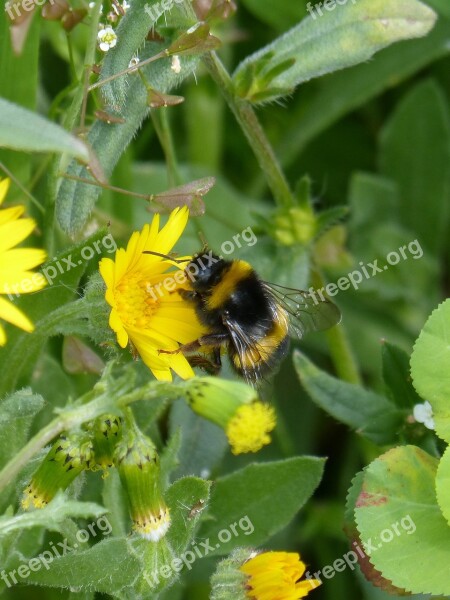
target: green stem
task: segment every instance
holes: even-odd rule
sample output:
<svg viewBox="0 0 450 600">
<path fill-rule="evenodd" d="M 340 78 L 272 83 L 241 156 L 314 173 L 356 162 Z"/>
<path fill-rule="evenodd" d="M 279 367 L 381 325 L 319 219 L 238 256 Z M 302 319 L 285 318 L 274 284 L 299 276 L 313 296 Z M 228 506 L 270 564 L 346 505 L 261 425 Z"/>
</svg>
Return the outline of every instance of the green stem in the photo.
<svg viewBox="0 0 450 600">
<path fill-rule="evenodd" d="M 331 355 L 338 375 L 342 380 L 355 384 L 360 384 L 362 383 L 354 356 L 350 346 L 346 332 L 341 323 L 340 324 L 326 332 Z"/>
<path fill-rule="evenodd" d="M 160 119 L 160 121 L 162 140 L 167 164 L 168 178 L 168 183 L 169 187 L 174 187 L 181 184 L 182 182 L 179 172 L 178 163 L 176 155 L 174 143 L 168 115 L 167 108 L 163 107 L 157 111 Z"/>
<path fill-rule="evenodd" d="M 252 107 L 248 102 L 236 97 L 231 78 L 220 60 L 215 53 L 208 53 L 203 59 L 212 77 L 221 90 L 228 104 L 245 135 L 253 151 L 266 178 L 268 185 L 271 190 L 275 200 L 280 207 L 288 207 L 293 205 L 293 197 L 288 183 L 264 131 Z"/>
<path fill-rule="evenodd" d="M 345 329 L 341 323 L 330 329 L 326 333 L 331 356 L 336 372 L 341 379 L 347 382 L 360 385 L 362 383 L 357 364 L 353 353 L 349 343 Z M 312 273 L 312 279 L 313 287 L 317 289 L 323 289 L 325 286 L 323 278 L 319 271 L 316 268 Z"/>
</svg>

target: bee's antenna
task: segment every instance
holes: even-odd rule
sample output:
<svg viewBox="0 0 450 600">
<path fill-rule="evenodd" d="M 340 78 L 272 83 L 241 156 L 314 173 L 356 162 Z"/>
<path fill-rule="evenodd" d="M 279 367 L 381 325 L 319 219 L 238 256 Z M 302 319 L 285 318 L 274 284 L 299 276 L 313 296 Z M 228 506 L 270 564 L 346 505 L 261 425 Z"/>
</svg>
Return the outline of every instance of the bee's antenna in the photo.
<svg viewBox="0 0 450 600">
<path fill-rule="evenodd" d="M 189 259 L 177 259 L 165 254 L 156 252 L 154 251 L 143 251 L 144 254 L 149 254 L 157 256 L 178 263 L 182 263 L 189 262 Z"/>
</svg>

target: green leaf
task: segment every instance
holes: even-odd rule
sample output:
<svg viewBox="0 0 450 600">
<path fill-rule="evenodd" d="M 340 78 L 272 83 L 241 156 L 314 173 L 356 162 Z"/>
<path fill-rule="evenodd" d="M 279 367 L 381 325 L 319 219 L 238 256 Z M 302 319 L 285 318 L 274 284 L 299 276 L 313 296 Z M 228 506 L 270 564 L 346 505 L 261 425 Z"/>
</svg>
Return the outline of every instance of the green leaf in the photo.
<svg viewBox="0 0 450 600">
<path fill-rule="evenodd" d="M 302 384 L 314 402 L 338 420 L 346 424 L 375 443 L 380 445 L 395 442 L 403 420 L 403 413 L 397 409 L 395 405 L 386 398 L 365 389 L 357 385 L 351 384 L 335 378 L 320 370 L 297 350 L 294 354 L 294 365 Z"/>
<path fill-rule="evenodd" d="M 181 429 L 178 429 L 173 435 L 172 434 L 164 447 L 160 456 L 161 478 L 163 488 L 169 487 L 168 486 L 172 472 L 179 466 L 179 456 L 181 444 Z"/>
<path fill-rule="evenodd" d="M 376 260 L 384 272 L 361 282 L 361 289 L 387 300 L 402 299 L 414 306 L 421 306 L 423 312 L 428 312 L 440 296 L 440 278 L 438 262 L 422 246 L 414 231 L 405 229 L 400 213 L 400 199 L 397 185 L 389 179 L 368 173 L 357 173 L 352 176 L 350 188 L 350 245 L 352 252 L 362 263 L 371 264 Z M 391 256 L 394 251 L 401 259 L 394 265 L 387 264 L 387 257 Z M 422 293 L 422 289 L 430 290 L 426 297 Z"/>
<path fill-rule="evenodd" d="M 447 449 L 440 461 L 436 477 L 436 488 L 437 500 L 443 514 L 450 527 L 450 447 L 447 447 Z"/>
<path fill-rule="evenodd" d="M 251 101 L 260 93 L 274 90 L 272 99 L 283 95 L 274 88 L 282 88 L 287 93 L 303 82 L 366 61 L 383 48 L 397 41 L 424 36 L 430 31 L 436 21 L 436 14 L 432 10 L 416 0 L 400 0 L 395 3 L 384 0 L 359 0 L 357 4 L 349 3 L 340 6 L 331 2 L 333 14 L 328 10 L 305 19 L 298 25 L 266 47 L 244 60 L 237 69 L 233 77 L 238 93 L 242 92 L 242 96 Z M 295 59 L 295 64 L 274 77 L 268 76 L 272 70 L 291 59 Z M 261 61 L 265 62 L 263 69 L 254 68 Z M 248 79 L 253 79 L 249 88 Z M 252 74 L 258 73 L 256 77 L 252 78 Z"/>
<path fill-rule="evenodd" d="M 116 30 L 118 41 L 117 45 L 107 53 L 102 63 L 100 79 L 106 79 L 128 69 L 132 57 L 139 56 L 141 61 L 146 58 L 156 54 L 164 47 L 157 47 L 153 44 L 148 45 L 153 50 L 149 53 L 141 52 L 149 31 L 155 26 L 154 16 L 156 7 L 160 3 L 156 0 L 133 0 Z M 134 72 L 114 79 L 101 88 L 106 105 L 115 111 L 121 111 L 133 97 L 129 88 L 138 78 Z M 162 89 L 159 81 L 155 84 L 154 75 L 158 71 L 157 80 L 159 80 L 162 74 L 157 62 L 150 66 L 149 79 L 152 83 L 152 87 L 160 91 L 168 91 L 168 88 Z M 171 8 L 179 14 L 179 7 L 175 2 Z M 167 71 L 166 78 L 174 75 L 169 69 L 163 68 Z M 166 19 L 169 13 L 165 13 Z M 141 82 L 140 87 L 144 89 Z"/>
<path fill-rule="evenodd" d="M 10 30 L 10 24 L 5 11 L 1 11 L 0 16 L 0 88 L 2 98 L 18 104 L 31 110 L 35 110 L 38 85 L 39 63 L 40 31 L 41 19 L 33 19 L 20 55 L 16 55 L 12 48 Z M 21 181 L 27 181 L 31 170 L 30 160 L 27 155 L 8 150 L 0 150 L 0 162 L 4 163 L 15 176 Z M 10 194 L 15 192 L 13 187 Z"/>
<path fill-rule="evenodd" d="M 67 519 L 71 517 L 78 518 L 99 517 L 105 514 L 106 510 L 99 505 L 91 502 L 81 502 L 74 500 L 69 500 L 64 493 L 59 493 L 47 506 L 42 509 L 20 514 L 13 517 L 4 516 L 0 518 L 0 537 L 4 537 L 14 531 L 41 526 L 53 531 L 60 531 L 61 524 Z"/>
<path fill-rule="evenodd" d="M 423 39 L 409 41 L 381 51 L 374 60 L 341 72 L 334 73 L 305 86 L 296 108 L 290 111 L 291 116 L 287 128 L 287 133 L 275 149 L 277 155 L 284 166 L 292 166 L 298 159 L 299 155 L 312 140 L 345 115 L 362 106 L 385 91 L 400 85 L 407 79 L 442 57 L 447 56 L 450 50 L 450 21 L 440 18 L 438 23 L 428 36 Z"/>
<path fill-rule="evenodd" d="M 9 101 L 0 98 L 0 147 L 29 152 L 53 152 L 66 153 L 88 164 L 90 157 L 89 149 L 84 142 L 73 136 L 64 129 L 39 115 Z"/>
<path fill-rule="evenodd" d="M 357 500 L 361 492 L 364 478 L 364 472 L 360 471 L 353 479 L 347 494 L 344 519 L 344 529 L 351 542 L 352 541 L 359 537 L 358 536 L 355 519 L 355 508 Z"/>
<path fill-rule="evenodd" d="M 144 562 L 142 557 L 145 540 L 135 538 L 113 538 L 103 540 L 87 550 L 80 552 L 74 552 L 53 560 L 47 569 L 41 569 L 35 573 L 31 573 L 27 580 L 30 583 L 59 588 L 75 587 L 87 591 L 98 591 L 114 595 L 118 594 L 135 583 L 144 567 Z"/>
<path fill-rule="evenodd" d="M 201 527 L 199 535 L 208 539 L 214 549 L 209 555 L 221 555 L 229 553 L 234 547 L 245 545 L 257 546 L 265 542 L 289 523 L 312 494 L 320 482 L 324 466 L 324 459 L 309 457 L 297 457 L 280 461 L 249 465 L 234 473 L 218 479 L 214 486 L 208 513 L 213 518 Z"/>
<path fill-rule="evenodd" d="M 16 454 L 25 444 L 28 438 L 28 432 L 35 416 L 43 407 L 45 403 L 43 398 L 39 395 L 33 394 L 31 389 L 23 389 L 12 394 L 3 399 L 0 403 L 0 425 L 2 432 L 0 439 L 0 467 L 4 466 L 12 456 Z"/>
<path fill-rule="evenodd" d="M 382 348 L 382 365 L 383 377 L 389 398 L 400 408 L 410 409 L 422 401 L 413 387 L 410 374 L 409 361 L 409 357 L 406 352 L 397 346 L 386 341 L 383 341 Z"/>
<path fill-rule="evenodd" d="M 210 491 L 211 482 L 195 477 L 184 477 L 176 481 L 168 490 L 165 495 L 165 499 L 169 507 L 172 520 L 170 528 L 167 535 L 169 541 L 177 556 L 184 552 L 193 537 L 203 513 L 207 513 L 207 508 Z"/>
<path fill-rule="evenodd" d="M 134 73 L 128 79 L 120 78 L 113 83 L 120 81 L 120 90 L 125 87 L 127 101 L 125 105 L 121 93 L 116 86 L 104 86 L 108 91 L 106 108 L 111 111 L 122 111 L 126 122 L 111 124 L 98 119 L 92 126 L 87 137 L 88 142 L 92 147 L 106 176 L 110 176 L 118 160 L 134 137 L 149 113 L 147 101 L 147 91 L 138 74 Z M 77 233 L 85 224 L 102 190 L 100 187 L 73 180 L 65 179 L 60 186 L 56 203 L 56 213 L 59 222 L 64 231 L 71 235 Z M 141 68 L 142 73 L 151 81 L 154 88 L 161 92 L 166 93 L 178 85 L 193 72 L 199 61 L 197 56 L 180 57 L 182 68 L 179 74 L 170 69 L 171 58 L 164 58 Z M 71 161 L 67 170 L 68 174 L 93 180 L 86 168 Z M 164 48 L 161 44 L 149 43 L 139 54 L 141 61 L 152 56 Z M 138 10 L 135 15 L 136 19 L 141 20 L 143 11 Z"/>
<path fill-rule="evenodd" d="M 248 11 L 264 23 L 281 31 L 289 28 L 294 23 L 298 22 L 301 18 L 305 16 L 306 11 L 301 1 L 293 2 L 289 0 L 282 2 L 275 3 L 271 0 L 243 0 L 242 3 Z"/>
<path fill-rule="evenodd" d="M 422 245 L 438 255 L 446 239 L 450 180 L 450 120 L 447 100 L 443 92 L 433 80 L 419 84 L 406 96 L 382 131 L 381 140 L 381 168 L 384 174 L 390 177 L 398 186 L 401 201 L 399 207 L 401 221 L 407 228 L 415 232 Z M 423 212 L 426 208 L 427 218 L 423 219 Z"/>
<path fill-rule="evenodd" d="M 450 362 L 450 299 L 448 299 L 435 310 L 428 319 L 415 344 L 411 358 L 411 371 L 414 387 L 423 399 L 428 401 L 432 404 L 436 431 L 438 435 L 450 443 L 450 372 L 448 366 Z"/>
<path fill-rule="evenodd" d="M 228 443 L 224 432 L 216 425 L 198 416 L 188 407 L 184 401 L 179 401 L 173 404 L 170 416 L 170 431 L 173 436 L 177 431 L 181 431 L 181 445 L 179 453 L 179 466 L 173 474 L 174 478 L 189 474 L 202 476 L 205 472 L 209 475 L 213 469 L 217 467 L 228 447 Z"/>
<path fill-rule="evenodd" d="M 448 577 L 448 566 L 450 559 L 450 530 L 436 502 L 435 479 L 438 461 L 415 446 L 404 446 L 392 449 L 370 464 L 365 471 L 362 491 L 356 503 L 355 516 L 358 529 L 371 563 L 383 576 L 397 586 L 413 593 L 450 594 L 450 583 Z"/>
</svg>

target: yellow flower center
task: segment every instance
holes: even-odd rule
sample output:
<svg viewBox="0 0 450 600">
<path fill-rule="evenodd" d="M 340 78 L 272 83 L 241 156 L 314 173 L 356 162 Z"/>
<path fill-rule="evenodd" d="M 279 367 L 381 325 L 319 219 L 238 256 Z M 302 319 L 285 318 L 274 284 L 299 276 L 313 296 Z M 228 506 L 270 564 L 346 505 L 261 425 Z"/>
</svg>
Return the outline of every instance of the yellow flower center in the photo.
<svg viewBox="0 0 450 600">
<path fill-rule="evenodd" d="M 226 432 L 231 448 L 233 455 L 250 452 L 257 452 L 265 445 L 269 444 L 271 440 L 269 433 L 275 428 L 276 422 L 275 412 L 273 408 L 260 402 L 255 402 L 251 404 L 241 405 L 228 423 Z"/>
<path fill-rule="evenodd" d="M 40 509 L 45 507 L 48 503 L 49 499 L 45 497 L 43 493 L 41 492 L 30 483 L 24 491 L 22 500 L 21 501 L 21 505 L 24 510 L 29 510 L 30 506 Z"/>
<path fill-rule="evenodd" d="M 125 328 L 149 329 L 152 317 L 158 305 L 158 300 L 148 292 L 150 285 L 148 281 L 142 280 L 138 277 L 130 277 L 125 279 L 116 287 L 115 292 L 116 307 L 122 322 Z"/>
</svg>

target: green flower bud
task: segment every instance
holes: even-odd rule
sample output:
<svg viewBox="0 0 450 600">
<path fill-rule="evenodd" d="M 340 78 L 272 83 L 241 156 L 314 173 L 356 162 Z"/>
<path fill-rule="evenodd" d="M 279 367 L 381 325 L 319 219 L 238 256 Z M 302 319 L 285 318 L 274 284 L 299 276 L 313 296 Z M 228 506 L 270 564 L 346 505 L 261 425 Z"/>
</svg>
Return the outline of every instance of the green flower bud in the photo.
<svg viewBox="0 0 450 600">
<path fill-rule="evenodd" d="M 30 484 L 25 488 L 21 506 L 27 511 L 32 505 L 36 508 L 43 508 L 52 500 L 58 491 L 66 489 L 83 470 L 90 469 L 93 463 L 93 446 L 87 434 L 72 434 L 67 436 L 61 436 L 55 443 L 31 479 Z"/>
<path fill-rule="evenodd" d="M 231 553 L 229 557 L 221 561 L 218 565 L 216 571 L 211 578 L 211 591 L 210 600 L 248 600 L 245 587 L 247 578 L 240 568 L 251 555 L 252 551 L 246 548 L 238 548 Z"/>
<path fill-rule="evenodd" d="M 274 409 L 260 401 L 254 389 L 245 383 L 212 377 L 192 378 L 184 382 L 186 397 L 193 411 L 223 428 L 227 436 L 233 453 L 238 454 L 249 452 L 257 452 L 272 440 L 268 434 L 275 428 L 276 422 Z"/>
<path fill-rule="evenodd" d="M 312 210 L 308 210 L 300 207 L 293 207 L 276 214 L 274 220 L 274 235 L 275 239 L 285 246 L 289 246 L 297 244 L 307 245 L 313 240 L 317 233 L 317 220 Z"/>
<path fill-rule="evenodd" d="M 93 435 L 93 445 L 96 465 L 102 469 L 106 469 L 113 466 L 114 461 L 113 457 L 116 445 L 120 440 L 122 436 L 122 419 L 116 415 L 108 414 L 100 417 L 93 422 L 90 428 Z"/>
<path fill-rule="evenodd" d="M 272 598 L 283 598 L 297 600 L 305 597 L 321 584 L 320 580 L 313 579 L 309 572 L 305 573 L 306 567 L 299 554 L 294 552 L 274 551 L 253 551 L 247 548 L 239 548 L 232 552 L 230 557 L 221 562 L 211 580 L 212 589 L 211 600 L 266 600 Z"/>
<path fill-rule="evenodd" d="M 147 539 L 155 542 L 164 537 L 170 525 L 170 519 L 169 510 L 164 501 L 162 493 L 159 458 L 154 443 L 134 425 L 129 429 L 124 430 L 122 439 L 117 446 L 114 455 L 114 461 L 117 466 L 122 483 L 128 494 L 130 509 L 134 530 Z"/>
</svg>

